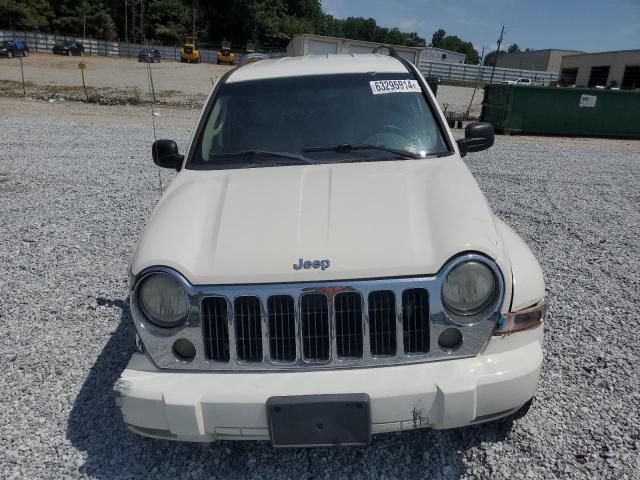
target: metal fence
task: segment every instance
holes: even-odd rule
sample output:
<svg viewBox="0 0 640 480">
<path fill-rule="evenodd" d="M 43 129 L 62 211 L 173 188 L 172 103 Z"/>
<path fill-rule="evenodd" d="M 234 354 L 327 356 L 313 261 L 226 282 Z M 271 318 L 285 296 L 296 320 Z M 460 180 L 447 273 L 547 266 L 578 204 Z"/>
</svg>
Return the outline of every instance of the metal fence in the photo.
<svg viewBox="0 0 640 480">
<path fill-rule="evenodd" d="M 463 64 L 458 64 L 430 61 L 422 59 L 420 62 L 419 67 L 423 74 L 436 76 L 443 80 L 449 80 L 469 82 L 489 83 L 491 76 L 493 67 L 487 66 Z M 520 78 L 530 78 L 535 85 L 548 85 L 549 83 L 558 79 L 558 73 L 529 70 L 525 70 L 501 68 L 495 68 L 493 83 L 504 83 L 508 81 L 514 81 Z"/>
<path fill-rule="evenodd" d="M 31 52 L 51 53 L 54 45 L 67 41 L 76 41 L 83 44 L 86 55 L 94 55 L 137 58 L 140 51 L 144 48 L 154 48 L 158 50 L 163 60 L 180 61 L 180 46 L 147 45 L 114 41 L 101 40 L 88 37 L 37 32 L 0 30 L 0 41 L 18 39 L 25 41 Z M 217 55 L 217 49 L 200 49 L 201 61 L 205 63 L 216 63 Z M 262 51 L 273 58 L 286 56 L 286 50 L 264 49 Z M 237 50 L 235 60 L 237 64 L 245 52 Z"/>
</svg>

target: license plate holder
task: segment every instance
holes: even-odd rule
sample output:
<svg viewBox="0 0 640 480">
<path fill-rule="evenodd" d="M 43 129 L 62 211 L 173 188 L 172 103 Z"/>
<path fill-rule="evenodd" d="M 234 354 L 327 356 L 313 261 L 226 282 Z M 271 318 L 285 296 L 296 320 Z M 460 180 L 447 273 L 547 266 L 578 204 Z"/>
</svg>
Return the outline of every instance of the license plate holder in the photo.
<svg viewBox="0 0 640 480">
<path fill-rule="evenodd" d="M 354 446 L 369 445 L 371 438 L 371 416 L 370 399 L 367 394 L 329 394 L 323 395 L 280 396 L 268 398 L 266 405 L 270 437 L 274 447 L 290 448 L 301 447 Z"/>
</svg>

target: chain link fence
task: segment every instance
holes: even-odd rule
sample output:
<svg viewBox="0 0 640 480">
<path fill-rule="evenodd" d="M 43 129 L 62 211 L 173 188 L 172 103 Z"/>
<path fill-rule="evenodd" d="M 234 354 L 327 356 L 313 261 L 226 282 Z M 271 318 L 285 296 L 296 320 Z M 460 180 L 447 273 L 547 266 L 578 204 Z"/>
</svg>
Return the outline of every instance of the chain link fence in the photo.
<svg viewBox="0 0 640 480">
<path fill-rule="evenodd" d="M 39 53 L 51 53 L 54 45 L 69 41 L 76 41 L 84 44 L 84 55 L 94 55 L 133 58 L 137 58 L 140 51 L 145 48 L 153 48 L 159 50 L 162 60 L 180 61 L 180 46 L 170 46 L 151 44 L 129 43 L 125 42 L 101 40 L 89 37 L 29 31 L 20 31 L 0 30 L 0 41 L 20 39 L 28 45 L 30 52 Z M 217 57 L 217 49 L 200 48 L 201 61 L 205 63 L 216 63 Z M 278 58 L 286 55 L 286 50 L 278 49 L 261 49 L 261 52 L 266 54 L 273 58 Z M 233 49 L 237 64 L 246 52 L 240 49 Z"/>
</svg>

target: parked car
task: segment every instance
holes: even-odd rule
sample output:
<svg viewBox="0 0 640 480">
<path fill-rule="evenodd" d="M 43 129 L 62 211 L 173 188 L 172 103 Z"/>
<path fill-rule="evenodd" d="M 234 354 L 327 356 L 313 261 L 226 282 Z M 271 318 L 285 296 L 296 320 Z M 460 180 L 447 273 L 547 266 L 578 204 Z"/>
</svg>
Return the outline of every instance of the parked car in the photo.
<svg viewBox="0 0 640 480">
<path fill-rule="evenodd" d="M 205 106 L 186 156 L 172 140 L 157 140 L 151 149 L 155 164 L 178 172 L 156 207 L 138 243 L 129 268 L 131 314 L 136 328 L 138 349 L 114 386 L 117 402 L 131 431 L 151 437 L 190 441 L 233 439 L 270 440 L 277 447 L 365 445 L 375 433 L 423 428 L 445 429 L 493 421 L 511 421 L 524 415 L 532 403 L 543 362 L 544 279 L 536 258 L 512 228 L 495 216 L 461 157 L 493 146 L 494 130 L 489 123 L 469 123 L 462 139 L 456 140 L 425 80 L 415 66 L 400 57 L 368 54 L 315 56 L 263 61 L 229 71 L 218 81 Z"/>
<path fill-rule="evenodd" d="M 526 86 L 530 86 L 534 84 L 530 78 L 518 78 L 517 80 L 507 81 L 506 84 L 509 85 Z"/>
<path fill-rule="evenodd" d="M 72 56 L 70 55 L 81 56 L 84 54 L 84 47 L 82 43 L 75 41 L 66 41 L 59 44 L 54 45 L 53 50 L 53 54 Z"/>
<path fill-rule="evenodd" d="M 10 57 L 20 56 L 24 57 L 28 56 L 29 52 L 28 46 L 24 41 L 20 40 L 8 40 L 6 41 L 0 42 L 0 57 Z"/>
<path fill-rule="evenodd" d="M 147 48 L 149 49 L 142 49 L 139 53 L 138 57 L 138 61 L 141 62 L 153 63 L 155 62 L 159 63 L 161 59 L 161 53 L 156 49 Z"/>
<path fill-rule="evenodd" d="M 269 59 L 269 56 L 265 54 L 252 52 L 253 53 L 248 53 L 243 56 L 242 57 L 240 61 L 240 65 L 245 65 L 249 63 L 255 63 L 260 61 Z"/>
</svg>

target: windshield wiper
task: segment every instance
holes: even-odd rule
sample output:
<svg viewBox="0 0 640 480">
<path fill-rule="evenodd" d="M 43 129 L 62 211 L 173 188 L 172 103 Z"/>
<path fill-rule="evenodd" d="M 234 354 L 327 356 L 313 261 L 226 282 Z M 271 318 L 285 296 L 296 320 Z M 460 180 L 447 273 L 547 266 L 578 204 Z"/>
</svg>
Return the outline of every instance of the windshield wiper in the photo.
<svg viewBox="0 0 640 480">
<path fill-rule="evenodd" d="M 412 159 L 425 158 L 409 151 L 385 147 L 380 145 L 366 144 L 340 144 L 332 147 L 315 147 L 303 148 L 301 152 L 327 152 L 331 151 L 348 153 L 353 151 L 364 150 L 377 150 L 389 152 L 407 159 Z"/>
<path fill-rule="evenodd" d="M 288 159 L 287 163 L 304 164 L 314 164 L 315 162 L 303 156 L 284 152 L 280 152 L 260 150 L 247 150 L 245 151 L 210 155 L 210 159 L 215 158 L 241 158 L 270 157 Z M 271 166 L 285 162 L 265 162 L 263 166 Z M 246 166 L 251 167 L 260 166 L 260 163 L 253 163 Z"/>
</svg>

